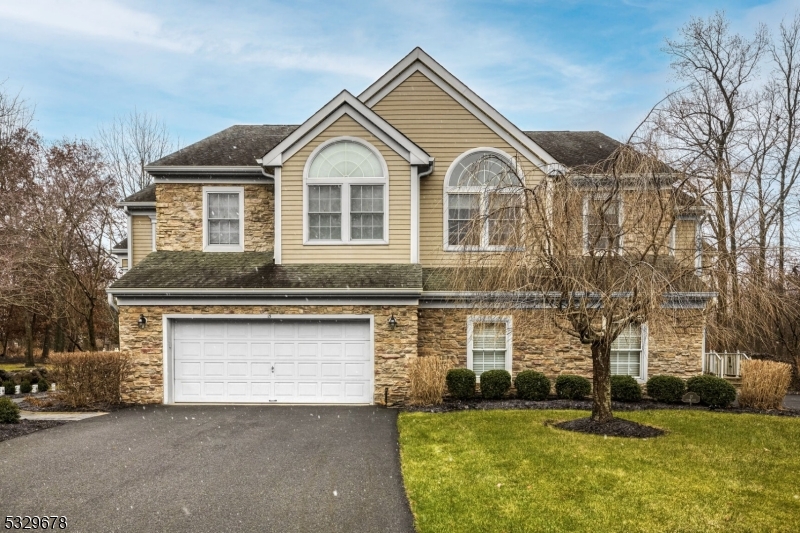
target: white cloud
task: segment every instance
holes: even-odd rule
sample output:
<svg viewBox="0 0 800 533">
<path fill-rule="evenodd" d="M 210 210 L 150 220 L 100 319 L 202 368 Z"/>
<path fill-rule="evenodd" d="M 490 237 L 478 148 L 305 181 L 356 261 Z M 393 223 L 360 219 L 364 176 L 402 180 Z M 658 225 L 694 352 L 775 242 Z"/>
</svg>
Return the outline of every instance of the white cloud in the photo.
<svg viewBox="0 0 800 533">
<path fill-rule="evenodd" d="M 4 19 L 82 37 L 135 43 L 178 52 L 191 52 L 200 44 L 193 38 L 177 39 L 164 37 L 163 24 L 159 18 L 151 14 L 135 10 L 109 0 L 27 0 L 23 1 L 5 0 L 0 2 L 0 20 Z"/>
</svg>

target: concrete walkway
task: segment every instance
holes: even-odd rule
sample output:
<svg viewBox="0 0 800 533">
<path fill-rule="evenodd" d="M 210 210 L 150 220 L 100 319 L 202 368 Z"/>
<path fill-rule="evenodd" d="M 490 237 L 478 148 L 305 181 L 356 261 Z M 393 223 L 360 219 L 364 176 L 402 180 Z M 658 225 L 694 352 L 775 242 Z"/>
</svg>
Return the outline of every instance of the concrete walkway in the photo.
<svg viewBox="0 0 800 533">
<path fill-rule="evenodd" d="M 20 415 L 21 419 L 30 420 L 46 420 L 69 421 L 77 421 L 109 414 L 105 412 L 37 412 L 21 410 Z"/>
<path fill-rule="evenodd" d="M 787 408 L 793 409 L 800 410 L 800 395 L 787 395 L 784 399 L 783 405 Z"/>
</svg>

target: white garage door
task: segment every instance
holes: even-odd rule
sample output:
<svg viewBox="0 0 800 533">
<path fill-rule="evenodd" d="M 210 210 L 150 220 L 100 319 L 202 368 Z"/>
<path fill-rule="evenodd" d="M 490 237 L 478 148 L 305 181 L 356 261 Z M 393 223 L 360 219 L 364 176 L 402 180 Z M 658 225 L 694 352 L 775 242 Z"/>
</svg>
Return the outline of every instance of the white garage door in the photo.
<svg viewBox="0 0 800 533">
<path fill-rule="evenodd" d="M 364 320 L 249 320 L 193 319 L 172 322 L 173 342 L 174 402 L 286 403 L 372 403 L 372 356 L 369 322 Z"/>
</svg>

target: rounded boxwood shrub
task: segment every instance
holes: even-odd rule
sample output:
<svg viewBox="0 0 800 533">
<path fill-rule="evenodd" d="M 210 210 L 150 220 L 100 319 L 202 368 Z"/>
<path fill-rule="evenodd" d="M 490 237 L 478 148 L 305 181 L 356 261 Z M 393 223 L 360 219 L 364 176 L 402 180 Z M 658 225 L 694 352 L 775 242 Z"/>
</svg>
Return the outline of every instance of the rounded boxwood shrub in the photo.
<svg viewBox="0 0 800 533">
<path fill-rule="evenodd" d="M 450 395 L 459 400 L 464 400 L 472 398 L 475 394 L 476 380 L 476 375 L 472 370 L 464 368 L 456 368 L 448 371 L 446 377 L 446 384 Z"/>
<path fill-rule="evenodd" d="M 555 387 L 557 396 L 562 399 L 568 399 L 575 400 L 582 399 L 591 393 L 591 385 L 588 379 L 580 376 L 564 374 L 559 376 L 556 380 Z"/>
<path fill-rule="evenodd" d="M 5 394 L 7 395 L 11 395 L 15 394 L 15 383 L 12 381 L 6 381 L 2 383 L 2 385 L 5 389 Z"/>
<path fill-rule="evenodd" d="M 18 405 L 9 398 L 4 396 L 0 398 L 0 423 L 17 423 L 20 418 L 20 409 Z"/>
<path fill-rule="evenodd" d="M 32 386 L 31 382 L 26 380 L 21 383 L 20 388 L 20 392 L 23 394 L 28 394 L 32 392 Z"/>
<path fill-rule="evenodd" d="M 715 407 L 724 408 L 729 406 L 732 402 L 736 400 L 736 390 L 729 382 L 722 378 L 708 375 L 703 375 L 690 378 L 686 382 L 687 391 L 699 394 L 701 403 L 711 407 Z"/>
<path fill-rule="evenodd" d="M 551 382 L 544 374 L 531 370 L 527 370 L 519 373 L 515 378 L 514 382 L 518 397 L 525 400 L 530 400 L 541 401 L 547 399 L 551 389 Z"/>
<path fill-rule="evenodd" d="M 492 400 L 497 399 L 501 399 L 507 393 L 511 386 L 511 376 L 508 371 L 500 369 L 496 369 L 483 372 L 480 377 L 480 387 L 483 398 Z"/>
<path fill-rule="evenodd" d="M 626 402 L 638 402 L 642 400 L 642 390 L 640 385 L 632 376 L 624 375 L 615 375 L 611 377 L 611 394 L 612 400 Z"/>
<path fill-rule="evenodd" d="M 677 403 L 682 401 L 682 398 L 686 391 L 686 382 L 682 379 L 676 376 L 660 375 L 649 378 L 646 384 L 647 395 L 659 402 L 670 403 Z"/>
<path fill-rule="evenodd" d="M 38 384 L 38 391 L 41 392 L 46 392 L 50 389 L 50 385 L 44 378 L 40 378 Z"/>
</svg>

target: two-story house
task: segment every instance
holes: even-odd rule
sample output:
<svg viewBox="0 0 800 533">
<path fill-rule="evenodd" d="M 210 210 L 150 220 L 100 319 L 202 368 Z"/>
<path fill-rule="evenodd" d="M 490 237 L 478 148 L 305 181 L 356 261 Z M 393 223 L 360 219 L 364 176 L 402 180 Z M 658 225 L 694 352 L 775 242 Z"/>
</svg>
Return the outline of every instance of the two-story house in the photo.
<svg viewBox="0 0 800 533">
<path fill-rule="evenodd" d="M 599 132 L 521 131 L 418 47 L 357 97 L 344 90 L 301 125 L 235 125 L 152 163 L 146 168 L 155 183 L 121 202 L 129 220 L 127 239 L 115 246 L 124 274 L 109 290 L 119 309 L 120 349 L 132 351 L 134 371 L 123 392 L 126 400 L 147 403 L 209 402 L 398 404 L 408 398 L 408 364 L 418 357 L 443 354 L 479 371 L 502 367 L 513 373 L 533 368 L 554 377 L 561 373 L 592 374 L 587 349 L 566 337 L 513 328 L 515 314 L 537 310 L 516 310 L 505 313 L 454 303 L 446 288 L 436 284 L 429 273 L 458 259 L 463 218 L 480 204 L 464 175 L 471 162 L 488 154 L 526 167 L 525 180 L 543 180 L 550 169 L 595 163 L 608 157 L 619 143 Z M 701 371 L 704 331 L 701 321 L 682 323 L 680 334 L 633 328 L 616 356 L 617 368 L 643 381 L 653 374 L 695 375 Z M 695 258 L 699 219 L 684 216 L 675 229 L 676 248 Z M 473 248 L 492 250 L 491 234 L 474 236 Z"/>
</svg>

